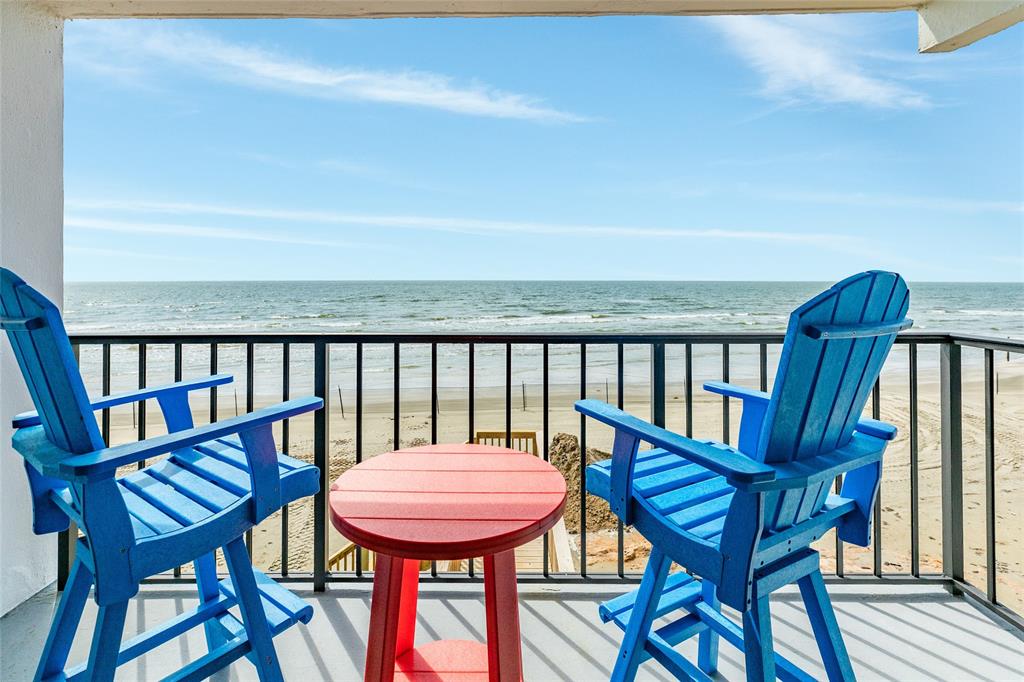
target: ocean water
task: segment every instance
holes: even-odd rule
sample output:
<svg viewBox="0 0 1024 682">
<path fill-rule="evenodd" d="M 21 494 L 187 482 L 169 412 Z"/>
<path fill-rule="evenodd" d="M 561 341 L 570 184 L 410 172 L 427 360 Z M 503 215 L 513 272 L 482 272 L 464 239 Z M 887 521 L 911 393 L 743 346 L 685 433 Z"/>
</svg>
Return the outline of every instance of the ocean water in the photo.
<svg viewBox="0 0 1024 682">
<path fill-rule="evenodd" d="M 784 331 L 789 311 L 829 285 L 823 282 L 747 282 L 341 281 L 337 282 L 203 282 L 69 283 L 65 290 L 65 320 L 70 333 L 245 332 L 426 333 L 663 332 L 723 332 Z M 1024 283 L 911 283 L 911 313 L 916 330 L 966 332 L 994 336 L 1024 338 Z M 366 386 L 372 390 L 392 386 L 392 347 L 368 346 L 364 350 Z M 438 350 L 440 385 L 456 387 L 466 385 L 467 348 L 442 346 Z M 429 347 L 404 347 L 400 361 L 403 387 L 425 386 L 429 380 Z M 504 346 L 479 346 L 476 353 L 478 386 L 499 385 L 504 381 Z M 579 348 L 551 347 L 551 382 L 579 384 Z M 257 355 L 257 383 L 261 393 L 273 394 L 280 382 L 280 350 L 260 349 Z M 136 383 L 137 357 L 133 348 L 115 347 L 112 362 L 114 388 L 130 388 Z M 588 350 L 588 380 L 599 384 L 615 377 L 614 346 Z M 540 349 L 515 349 L 514 383 L 535 384 L 540 381 Z M 353 384 L 354 353 L 351 346 L 332 347 L 332 381 L 347 390 Z M 627 381 L 646 381 L 650 351 L 629 347 L 626 354 Z M 149 348 L 150 374 L 165 380 L 173 361 L 169 347 Z M 188 348 L 185 360 L 185 376 L 199 375 L 210 368 L 208 348 Z M 301 391 L 310 373 L 310 349 L 293 350 L 293 386 Z M 244 350 L 229 346 L 219 350 L 219 369 L 244 375 Z M 711 375 L 721 371 L 719 346 L 695 350 L 695 364 Z M 756 370 L 756 355 L 738 346 L 732 352 L 736 379 Z M 99 353 L 89 348 L 82 355 L 83 372 L 93 381 L 99 373 Z"/>
</svg>

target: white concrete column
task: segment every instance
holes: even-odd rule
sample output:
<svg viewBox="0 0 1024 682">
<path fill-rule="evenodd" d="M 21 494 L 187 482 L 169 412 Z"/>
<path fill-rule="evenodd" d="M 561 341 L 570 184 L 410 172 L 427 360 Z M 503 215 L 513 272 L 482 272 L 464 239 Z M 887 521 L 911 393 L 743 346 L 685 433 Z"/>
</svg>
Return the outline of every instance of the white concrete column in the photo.
<svg viewBox="0 0 1024 682">
<path fill-rule="evenodd" d="M 0 1 L 0 264 L 16 272 L 59 305 L 63 303 L 63 72 L 62 53 L 63 21 L 34 3 L 4 0 Z M 12 415 L 32 407 L 6 335 L 0 334 L 0 451 L 0 614 L 5 613 L 56 579 L 56 535 L 37 536 L 32 533 L 30 495 L 21 457 L 10 446 Z"/>
</svg>

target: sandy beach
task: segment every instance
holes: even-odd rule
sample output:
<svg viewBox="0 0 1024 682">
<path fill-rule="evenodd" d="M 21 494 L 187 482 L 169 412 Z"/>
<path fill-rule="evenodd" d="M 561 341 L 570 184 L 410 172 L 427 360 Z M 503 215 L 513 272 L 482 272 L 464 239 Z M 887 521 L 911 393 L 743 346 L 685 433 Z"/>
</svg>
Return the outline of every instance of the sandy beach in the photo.
<svg viewBox="0 0 1024 682">
<path fill-rule="evenodd" d="M 997 584 L 999 601 L 1018 611 L 1024 606 L 1024 553 L 1019 539 L 1024 536 L 1021 508 L 1024 501 L 1024 362 L 1008 362 L 997 354 L 996 451 Z M 881 504 L 883 571 L 896 574 L 910 572 L 910 492 L 909 391 L 906 372 L 883 373 L 881 418 L 899 427 L 899 437 L 890 444 L 885 457 Z M 964 366 L 964 482 L 965 565 L 968 580 L 984 591 L 986 578 L 984 447 L 984 396 L 980 370 Z M 942 556 L 939 391 L 937 368 L 924 368 L 919 375 L 919 528 L 921 574 L 940 573 Z M 616 571 L 616 526 L 603 501 L 590 495 L 587 502 L 587 569 L 592 573 Z M 372 389 L 363 396 L 363 458 L 394 449 L 392 392 Z M 330 413 L 330 480 L 343 473 L 355 460 L 355 406 L 347 396 L 344 416 L 334 395 Z M 288 570 L 299 572 L 312 571 L 313 498 L 294 503 L 289 507 Z M 429 390 L 403 389 L 400 411 L 400 447 L 429 443 L 431 439 Z M 469 435 L 466 390 L 439 389 L 437 436 L 439 442 L 464 442 Z M 552 385 L 549 390 L 549 427 L 552 438 L 559 434 L 580 435 L 580 416 L 571 409 L 580 386 Z M 541 386 L 529 384 L 513 392 L 512 429 L 537 431 L 539 442 L 544 443 Z M 255 529 L 253 555 L 259 568 L 281 571 L 281 513 L 276 514 Z M 723 400 L 699 390 L 697 383 L 694 394 L 693 427 L 694 437 L 722 439 Z M 503 388 L 479 387 L 475 397 L 475 429 L 500 430 L 505 428 L 505 397 Z M 291 421 L 289 453 L 302 459 L 312 461 L 312 416 Z M 137 432 L 131 407 L 111 411 L 111 439 L 115 443 L 135 440 Z M 667 409 L 668 427 L 681 432 L 686 428 L 682 385 L 670 382 Z M 626 570 L 642 571 L 647 555 L 646 543 L 639 535 L 626 530 Z M 843 563 L 847 574 L 872 572 L 872 551 L 846 545 Z M 640 383 L 626 386 L 625 409 L 641 416 L 649 415 L 649 387 Z M 588 449 L 610 451 L 612 430 L 590 421 L 585 429 Z M 823 571 L 835 569 L 835 541 L 831 534 L 817 543 L 823 557 Z M 164 428 L 155 404 L 147 410 L 147 436 L 160 434 Z M 217 412 L 222 419 L 235 415 L 234 400 L 222 389 Z M 191 404 L 199 422 L 209 414 L 208 397 L 196 394 Z M 740 403 L 730 402 L 731 440 L 735 443 L 740 419 Z M 575 521 L 566 517 L 575 556 L 579 562 L 578 509 Z M 328 523 L 330 553 L 347 544 Z M 604 382 L 588 386 L 588 397 L 606 399 Z M 256 407 L 275 403 L 280 396 L 256 395 Z M 575 458 L 569 469 L 578 467 L 578 449 L 566 455 Z M 606 396 L 613 402 L 617 399 L 613 383 Z M 570 481 L 570 497 L 575 494 L 576 477 Z"/>
</svg>

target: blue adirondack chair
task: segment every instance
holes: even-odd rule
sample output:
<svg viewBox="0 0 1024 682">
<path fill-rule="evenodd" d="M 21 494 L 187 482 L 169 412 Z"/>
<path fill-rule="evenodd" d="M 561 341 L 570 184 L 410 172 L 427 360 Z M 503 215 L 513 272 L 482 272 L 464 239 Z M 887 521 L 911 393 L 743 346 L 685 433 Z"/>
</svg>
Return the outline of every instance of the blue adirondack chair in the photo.
<svg viewBox="0 0 1024 682">
<path fill-rule="evenodd" d="M 854 675 L 820 571 L 818 553 L 808 546 L 834 526 L 843 541 L 865 547 L 870 543 L 872 511 L 879 485 L 883 452 L 896 433 L 894 426 L 860 416 L 897 332 L 908 327 L 909 291 L 899 274 L 869 271 L 843 280 L 795 310 L 790 318 L 772 394 L 714 382 L 704 384 L 708 391 L 742 400 L 743 409 L 738 447 L 687 438 L 658 427 L 596 400 L 579 401 L 575 409 L 615 428 L 612 458 L 586 468 L 587 490 L 605 499 L 625 524 L 632 525 L 653 544 L 640 588 L 601 605 L 600 618 L 625 630 L 612 681 L 633 680 L 641 663 L 653 657 L 679 679 L 707 680 L 717 669 L 719 636 L 744 651 L 747 680 L 814 679 L 773 650 L 769 610 L 769 594 L 786 584 L 798 583 L 829 680 L 853 680 Z M 696 666 L 672 647 L 697 634 L 698 658 Z M 742 613 L 742 629 L 720 613 L 722 603 Z M 830 492 L 838 474 L 845 474 L 839 495 Z M 654 620 L 674 614 L 676 618 L 652 631 Z M 673 561 L 689 572 L 668 572 Z M 656 448 L 639 452 L 641 440 Z"/>
<path fill-rule="evenodd" d="M 311 606 L 252 567 L 242 534 L 285 504 L 319 490 L 318 468 L 277 453 L 272 431 L 273 422 L 321 408 L 321 399 L 297 399 L 218 423 L 194 427 L 188 402 L 188 392 L 230 382 L 231 376 L 221 375 L 89 400 L 58 310 L 53 304 L 9 270 L 0 268 L 0 326 L 6 331 L 37 411 L 15 417 L 13 446 L 24 458 L 33 504 L 33 529 L 38 535 L 63 531 L 72 520 L 84 534 L 77 542 L 75 560 L 54 617 L 35 676 L 36 680 L 110 680 L 117 667 L 202 623 L 210 651 L 167 679 L 200 680 L 245 655 L 255 664 L 260 680 L 279 680 L 283 677 L 271 638 L 297 622 L 309 622 Z M 193 561 L 201 604 L 156 628 L 121 643 L 128 600 L 138 592 L 140 580 Z M 151 398 L 159 401 L 169 434 L 135 443 L 106 447 L 92 411 Z M 88 660 L 77 668 L 64 671 L 70 649 L 91 586 L 99 608 Z M 222 547 L 231 577 L 218 581 L 214 551 Z M 164 459 L 118 478 L 118 468 L 170 454 Z M 227 609 L 237 606 L 241 619 Z"/>
</svg>

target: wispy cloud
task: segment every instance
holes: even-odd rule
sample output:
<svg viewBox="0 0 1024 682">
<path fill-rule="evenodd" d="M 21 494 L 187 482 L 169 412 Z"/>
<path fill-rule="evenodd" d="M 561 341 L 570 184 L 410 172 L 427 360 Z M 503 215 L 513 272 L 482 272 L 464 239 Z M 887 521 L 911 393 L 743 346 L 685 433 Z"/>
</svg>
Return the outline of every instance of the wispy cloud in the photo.
<svg viewBox="0 0 1024 682">
<path fill-rule="evenodd" d="M 857 47 L 856 41 L 864 37 L 851 36 L 848 32 L 832 30 L 833 25 L 827 18 L 813 17 L 728 16 L 707 18 L 708 22 L 723 34 L 728 45 L 763 78 L 762 95 L 784 105 L 799 104 L 849 104 L 881 109 L 919 109 L 931 107 L 933 103 L 927 95 L 894 78 L 891 69 L 884 73 L 871 67 L 876 61 Z"/>
<path fill-rule="evenodd" d="M 446 75 L 417 70 L 389 71 L 323 64 L 297 58 L 260 46 L 227 41 L 210 33 L 150 24 L 142 27 L 98 22 L 87 26 L 76 26 L 66 45 L 66 63 L 108 76 L 112 73 L 136 73 L 146 59 L 184 66 L 193 72 L 218 81 L 324 99 L 339 99 L 416 106 L 475 116 L 562 123 L 585 121 L 585 117 L 550 107 L 537 97 L 504 91 L 481 83 L 461 83 Z"/>
<path fill-rule="evenodd" d="M 193 263 L 203 258 L 194 255 L 182 256 L 161 253 L 154 251 L 139 251 L 75 245 L 65 245 L 64 252 L 87 256 L 137 260 L 141 259 L 150 260 L 181 262 Z"/>
<path fill-rule="evenodd" d="M 68 200 L 66 206 L 79 210 L 125 211 L 151 214 L 225 216 L 304 223 L 314 223 L 361 227 L 371 227 L 463 233 L 480 235 L 497 234 L 570 235 L 610 237 L 641 237 L 671 239 L 706 239 L 801 243 L 844 248 L 858 241 L 855 237 L 839 234 L 757 230 L 747 229 L 663 227 L 551 223 L 545 222 L 409 215 L 356 214 L 328 211 L 314 211 L 247 207 L 179 202 Z M 224 232 L 242 232 L 228 228 L 215 228 L 119 221 L 113 224 L 132 232 L 132 225 L 142 224 L 142 231 L 182 230 L 181 234 L 200 236 L 209 229 Z M 100 229 L 112 222 L 105 219 L 87 219 L 74 217 L 65 219 L 67 225 Z M 267 241 L 285 241 L 284 237 L 278 236 Z"/>
<path fill-rule="evenodd" d="M 309 246 L 345 248 L 357 247 L 362 248 L 370 247 L 375 245 L 362 242 L 311 238 L 302 236 L 301 230 L 285 230 L 267 231 L 178 223 L 160 223 L 131 220 L 115 220 L 66 215 L 64 221 L 65 228 L 134 234 L 149 234 L 199 238 L 272 243 Z"/>
<path fill-rule="evenodd" d="M 873 208 L 907 208 L 923 210 L 971 213 L 1024 213 L 1024 203 L 1018 201 L 966 199 L 951 197 L 924 196 L 905 194 L 878 194 L 858 192 L 802 191 L 783 188 L 767 188 L 763 186 L 749 190 L 751 195 L 767 199 L 805 203 L 816 203 Z"/>
</svg>

